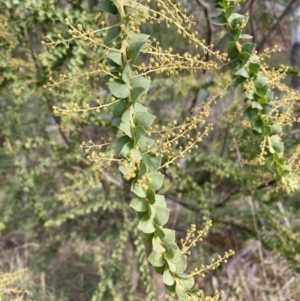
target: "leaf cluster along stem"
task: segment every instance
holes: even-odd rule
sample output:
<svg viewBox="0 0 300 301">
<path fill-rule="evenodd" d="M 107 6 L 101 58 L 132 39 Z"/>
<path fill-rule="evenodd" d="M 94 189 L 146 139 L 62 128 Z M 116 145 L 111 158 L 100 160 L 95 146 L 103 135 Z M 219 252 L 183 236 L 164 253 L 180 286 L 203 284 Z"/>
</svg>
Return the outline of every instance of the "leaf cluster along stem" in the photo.
<svg viewBox="0 0 300 301">
<path fill-rule="evenodd" d="M 241 85 L 245 96 L 245 100 L 249 105 L 243 114 L 251 121 L 253 133 L 261 139 L 260 147 L 261 151 L 259 158 L 261 164 L 265 166 L 276 175 L 281 178 L 289 177 L 292 173 L 292 169 L 286 162 L 284 158 L 284 144 L 281 137 L 283 129 L 281 124 L 273 117 L 276 110 L 276 104 L 274 104 L 274 93 L 271 89 L 271 84 L 275 79 L 269 79 L 267 74 L 255 52 L 256 45 L 248 42 L 241 43 L 241 39 L 250 39 L 253 37 L 242 33 L 248 21 L 248 17 L 235 12 L 235 7 L 234 2 L 223 0 L 207 0 L 207 2 L 215 6 L 222 13 L 216 17 L 211 18 L 211 22 L 217 25 L 226 25 L 229 31 L 219 42 L 220 45 L 227 45 L 227 51 L 229 59 L 229 67 L 233 70 L 236 81 L 236 85 Z"/>
<path fill-rule="evenodd" d="M 139 54 L 147 44 L 148 36 L 130 30 L 130 14 L 136 11 L 148 10 L 140 4 L 136 6 L 135 1 L 120 1 L 105 1 L 100 3 L 99 8 L 106 12 L 119 16 L 120 23 L 125 25 L 126 34 L 123 32 L 122 39 L 119 35 L 113 38 L 116 52 L 112 47 L 108 55 L 109 72 L 115 76 L 107 83 L 110 91 L 116 100 L 109 108 L 113 115 L 111 123 L 123 133 L 114 143 L 112 147 L 116 153 L 122 157 L 119 169 L 123 175 L 130 183 L 132 192 L 135 196 L 130 203 L 130 207 L 136 211 L 139 218 L 138 228 L 144 241 L 152 243 L 153 249 L 148 259 L 158 273 L 162 274 L 164 283 L 168 290 L 176 294 L 180 300 L 190 300 L 191 296 L 195 295 L 195 290 L 191 290 L 195 280 L 185 272 L 187 265 L 186 257 L 175 242 L 175 231 L 163 227 L 169 219 L 169 212 L 163 195 L 156 194 L 163 184 L 164 177 L 159 171 L 162 167 L 162 157 L 155 152 L 157 145 L 155 140 L 145 137 L 155 118 L 144 106 L 139 103 L 139 99 L 147 93 L 151 80 L 145 76 L 132 71 Z M 199 141 L 196 140 L 190 148 Z"/>
<path fill-rule="evenodd" d="M 212 124 L 204 125 L 209 113 L 209 104 L 203 104 L 191 112 L 194 116 L 188 118 L 180 125 L 176 126 L 177 122 L 163 126 L 161 131 L 158 126 L 151 127 L 157 116 L 150 114 L 142 102 L 149 89 L 151 81 L 148 74 L 152 72 L 157 73 L 176 74 L 185 70 L 193 73 L 199 70 L 217 69 L 218 65 L 214 60 L 207 61 L 199 54 L 193 55 L 186 53 L 182 55 L 173 53 L 171 48 L 163 50 L 155 39 L 150 40 L 149 36 L 140 32 L 141 24 L 154 21 L 165 21 L 168 25 L 172 23 L 177 27 L 178 33 L 196 46 L 201 46 L 204 54 L 214 54 L 218 62 L 223 62 L 227 56 L 214 51 L 204 44 L 191 29 L 193 23 L 179 7 L 179 5 L 170 0 L 153 0 L 157 5 L 159 13 L 149 8 L 149 1 L 125 0 L 103 0 L 96 6 L 101 16 L 111 15 L 115 23 L 108 27 L 103 19 L 99 23 L 100 30 L 90 28 L 85 31 L 80 23 L 75 29 L 66 18 L 66 23 L 70 28 L 71 39 L 64 39 L 61 35 L 56 43 L 49 37 L 50 42 L 43 42 L 47 46 L 53 47 L 63 42 L 68 49 L 70 41 L 78 39 L 80 43 L 92 46 L 95 52 L 100 50 L 98 60 L 90 64 L 91 72 L 81 73 L 71 76 L 61 74 L 62 80 L 56 82 L 50 78 L 52 84 L 45 86 L 52 89 L 64 81 L 83 77 L 87 80 L 94 76 L 96 80 L 106 77 L 109 91 L 106 101 L 96 100 L 99 106 L 81 108 L 75 103 L 72 108 L 62 105 L 63 109 L 54 107 L 54 114 L 68 116 L 74 113 L 81 113 L 83 119 L 88 111 L 95 109 L 96 113 L 110 111 L 110 124 L 116 130 L 117 138 L 109 143 L 95 145 L 92 140 L 80 146 L 87 152 L 96 149 L 86 158 L 98 164 L 102 164 L 102 168 L 110 167 L 112 163 L 118 164 L 118 168 L 134 196 L 129 205 L 137 214 L 139 221 L 137 227 L 144 241 L 152 244 L 152 251 L 147 259 L 158 273 L 163 275 L 163 281 L 172 298 L 176 297 L 180 300 L 218 300 L 218 293 L 212 298 L 203 296 L 202 290 L 193 289 L 195 276 L 207 269 L 205 265 L 197 271 L 187 272 L 187 257 L 190 253 L 189 249 L 195 246 L 196 242 L 200 241 L 204 232 L 200 232 L 194 237 L 194 231 L 180 248 L 176 242 L 175 231 L 165 227 L 169 217 L 169 213 L 164 196 L 157 193 L 163 184 L 164 176 L 160 171 L 192 151 L 212 129 Z M 149 59 L 148 65 L 136 63 L 140 53 L 146 54 Z M 225 258 L 234 253 L 227 254 L 216 263 L 212 263 L 208 268 L 215 267 Z M 185 145 L 180 145 L 174 150 L 181 140 L 185 141 Z M 153 133 L 157 140 L 150 138 Z M 103 147 L 107 150 L 98 153 Z M 163 155 L 166 160 L 162 163 Z"/>
</svg>

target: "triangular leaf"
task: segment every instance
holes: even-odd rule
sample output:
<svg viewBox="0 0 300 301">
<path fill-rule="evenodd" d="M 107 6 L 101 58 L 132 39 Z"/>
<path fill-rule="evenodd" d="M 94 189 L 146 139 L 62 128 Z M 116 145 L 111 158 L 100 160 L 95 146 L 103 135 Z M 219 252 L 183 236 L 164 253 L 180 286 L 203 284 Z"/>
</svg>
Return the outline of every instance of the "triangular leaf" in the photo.
<svg viewBox="0 0 300 301">
<path fill-rule="evenodd" d="M 165 260 L 162 254 L 155 251 L 152 251 L 148 258 L 148 260 L 151 264 L 152 265 L 155 267 L 160 267 L 164 265 L 165 264 Z"/>
<path fill-rule="evenodd" d="M 152 181 L 153 182 L 150 182 L 148 186 L 155 191 L 161 188 L 161 187 L 163 183 L 164 177 L 165 176 L 159 173 L 151 173 L 150 177 Z"/>
<path fill-rule="evenodd" d="M 134 116 L 135 120 L 135 124 L 143 126 L 147 131 L 149 129 L 156 117 L 156 116 L 153 115 L 147 112 L 136 112 Z"/>
<path fill-rule="evenodd" d="M 258 73 L 260 69 L 260 64 L 254 63 L 250 63 L 249 66 L 249 71 L 250 75 L 256 78 Z"/>
<path fill-rule="evenodd" d="M 227 20 L 225 16 L 222 14 L 218 15 L 220 16 L 215 17 L 211 17 L 210 20 L 213 24 L 220 25 L 225 25 L 227 24 Z"/>
<path fill-rule="evenodd" d="M 168 260 L 167 259 L 168 266 L 171 272 L 175 273 L 176 271 L 176 265 L 170 261 Z"/>
<path fill-rule="evenodd" d="M 115 97 L 122 98 L 126 98 L 130 95 L 130 91 L 127 85 L 124 81 L 115 79 L 107 84 L 108 85 L 111 92 Z"/>
<path fill-rule="evenodd" d="M 125 66 L 122 74 L 122 78 L 125 83 L 128 83 L 129 82 L 132 75 L 132 71 L 130 65 L 130 60 L 128 61 L 127 62 Z"/>
<path fill-rule="evenodd" d="M 140 151 L 136 149 L 133 149 L 131 150 L 133 154 L 133 158 L 137 161 L 141 161 L 142 158 L 141 153 Z"/>
<path fill-rule="evenodd" d="M 121 52 L 119 52 L 114 50 L 110 50 L 107 56 L 107 57 L 115 63 L 120 66 L 122 66 L 122 56 Z"/>
<path fill-rule="evenodd" d="M 131 122 L 130 121 L 131 114 L 130 109 L 127 109 L 123 114 L 121 118 L 122 122 L 127 123 Z"/>
<path fill-rule="evenodd" d="M 188 301 L 189 299 L 188 295 L 186 294 L 184 290 L 181 286 L 177 284 L 176 287 L 175 292 L 176 290 L 176 293 L 178 296 L 179 297 L 183 300 L 184 300 Z"/>
<path fill-rule="evenodd" d="M 167 285 L 172 286 L 175 282 L 175 281 L 169 269 L 167 268 L 166 268 L 163 275 L 163 282 Z"/>
<path fill-rule="evenodd" d="M 239 55 L 239 50 L 236 45 L 236 43 L 232 42 L 234 43 L 231 43 L 227 50 L 228 55 L 231 60 L 232 58 L 232 60 L 237 58 Z"/>
<path fill-rule="evenodd" d="M 154 140 L 146 137 L 145 136 L 143 137 L 139 140 L 137 144 L 141 152 L 145 152 L 148 151 L 148 150 L 156 147 L 156 144 Z"/>
<path fill-rule="evenodd" d="M 112 113 L 117 116 L 122 116 L 123 114 L 127 109 L 126 101 L 123 99 L 119 99 L 110 105 L 109 108 Z"/>
<path fill-rule="evenodd" d="M 251 120 L 255 120 L 259 114 L 259 110 L 258 109 L 254 109 L 250 107 L 248 107 L 244 112 L 245 115 Z"/>
<path fill-rule="evenodd" d="M 139 33 L 131 33 L 129 36 L 128 40 L 127 38 L 128 48 L 128 58 L 131 59 L 132 63 L 133 64 L 134 64 L 138 56 L 140 51 L 143 49 L 146 44 L 149 37 L 149 35 L 147 35 Z"/>
<path fill-rule="evenodd" d="M 139 212 L 143 212 L 147 211 L 147 207 L 145 201 L 145 199 L 136 197 L 137 198 L 133 198 L 130 203 L 129 206 L 134 209 L 134 210 Z"/>
<path fill-rule="evenodd" d="M 136 126 L 134 129 L 136 141 L 139 141 L 146 133 L 146 131 L 142 126 L 138 125 L 140 126 Z"/>
<path fill-rule="evenodd" d="M 169 216 L 170 210 L 168 208 L 160 206 L 154 205 L 154 207 L 156 210 L 156 214 L 154 220 L 157 225 L 162 226 L 166 224 L 169 218 Z"/>
<path fill-rule="evenodd" d="M 156 194 L 156 205 L 164 207 L 166 207 L 166 203 L 164 195 L 162 195 Z"/>
<path fill-rule="evenodd" d="M 131 98 L 134 105 L 143 95 L 144 95 L 148 92 L 150 85 L 151 81 L 147 78 L 143 76 L 140 76 L 133 78 L 130 82 L 132 89 L 131 94 Z M 136 108 L 135 111 L 136 112 L 137 112 Z"/>
<path fill-rule="evenodd" d="M 139 229 L 145 233 L 153 233 L 155 232 L 155 228 L 154 227 L 153 222 L 148 215 L 144 217 L 139 221 L 138 225 L 138 229 Z"/>
<path fill-rule="evenodd" d="M 166 249 L 169 254 L 170 259 L 172 259 L 175 255 L 178 250 L 179 250 L 180 254 L 181 253 L 176 243 L 172 243 L 172 242 L 165 241 L 165 239 L 163 239 L 163 245 L 165 249 Z"/>
<path fill-rule="evenodd" d="M 144 198 L 146 195 L 144 191 L 141 186 L 142 185 L 137 185 L 136 182 L 136 180 L 134 180 L 131 185 L 131 191 L 136 195 L 139 197 Z"/>
<path fill-rule="evenodd" d="M 113 116 L 111 120 L 111 125 L 117 127 L 119 127 L 121 123 L 121 118 L 118 116 Z"/>
<path fill-rule="evenodd" d="M 139 172 L 138 177 L 141 178 L 144 174 L 148 172 L 147 165 L 145 163 L 141 162 L 139 166 Z"/>
<path fill-rule="evenodd" d="M 128 156 L 130 151 L 131 151 L 133 147 L 133 143 L 134 142 L 130 141 L 125 144 L 120 152 L 120 153 L 122 156 L 126 157 Z"/>
<path fill-rule="evenodd" d="M 243 39 L 253 39 L 253 36 L 246 34 L 241 34 L 240 38 Z"/>
<path fill-rule="evenodd" d="M 146 94 L 146 90 L 142 87 L 136 87 L 131 90 L 131 98 L 134 105 L 140 98 L 141 97 Z"/>
<path fill-rule="evenodd" d="M 109 13 L 115 15 L 118 13 L 118 9 L 115 5 L 113 1 L 109 0 L 105 0 L 107 1 L 100 2 L 96 7 L 95 10 L 98 11 L 108 12 Z"/>
<path fill-rule="evenodd" d="M 271 130 L 274 136 L 275 135 L 276 135 L 282 132 L 282 126 L 277 124 L 275 124 L 271 126 Z"/>
<path fill-rule="evenodd" d="M 131 140 L 128 136 L 124 135 L 125 136 L 122 136 L 118 138 L 117 139 L 113 144 L 113 149 L 117 155 L 120 153 L 125 144 L 131 141 Z"/>
<path fill-rule="evenodd" d="M 272 135 L 270 139 L 272 148 L 273 148 L 280 158 L 283 156 L 284 149 L 284 145 L 282 141 L 280 139 L 278 135 Z"/>
<path fill-rule="evenodd" d="M 139 103 L 135 103 L 134 106 L 134 112 L 136 113 L 140 113 L 144 112 L 142 113 L 148 112 L 148 108 L 145 106 Z"/>
<path fill-rule="evenodd" d="M 162 240 L 165 238 L 165 235 L 164 230 L 166 230 L 156 224 L 154 224 L 156 231 L 157 236 Z"/>
<path fill-rule="evenodd" d="M 158 170 L 160 168 L 161 164 L 162 156 L 157 156 L 151 153 L 149 153 L 147 154 L 142 156 L 143 158 L 143 162 L 147 165 L 148 171 L 148 172 L 152 172 Z"/>
<path fill-rule="evenodd" d="M 235 10 L 236 6 L 228 6 L 225 10 L 225 15 L 227 19 L 228 19 L 233 12 Z"/>
<path fill-rule="evenodd" d="M 261 118 L 257 119 L 259 120 L 256 120 L 253 126 L 253 130 L 261 134 L 263 131 L 264 126 L 263 122 Z"/>
<path fill-rule="evenodd" d="M 249 75 L 246 69 L 245 68 L 241 68 L 235 72 L 235 75 L 244 77 L 245 78 L 249 78 Z"/>
<path fill-rule="evenodd" d="M 163 266 L 159 267 L 154 267 L 155 270 L 158 274 L 163 275 L 164 271 L 166 267 L 165 263 Z M 175 291 L 175 286 L 174 289 L 173 291 Z"/>
<path fill-rule="evenodd" d="M 152 205 L 155 204 L 156 200 L 156 196 L 154 191 L 152 189 L 148 189 L 146 193 L 146 195 L 150 204 Z"/>
<path fill-rule="evenodd" d="M 252 53 L 256 46 L 256 44 L 252 43 L 246 43 L 242 44 L 242 52 L 246 52 L 247 53 L 252 54 Z"/>
<path fill-rule="evenodd" d="M 162 243 L 160 239 L 156 237 L 153 237 L 152 243 L 153 247 L 153 250 L 157 252 L 157 253 L 161 253 L 165 252 L 165 248 L 162 245 Z"/>
<path fill-rule="evenodd" d="M 242 17 L 242 19 L 246 18 L 247 19 L 244 15 L 237 13 L 232 13 L 229 19 L 231 21 L 232 21 L 236 19 L 241 19 Z"/>
<path fill-rule="evenodd" d="M 163 239 L 163 242 L 170 243 L 175 243 L 175 231 L 170 229 L 163 229 L 165 235 Z M 156 198 L 157 200 L 157 197 Z"/>
<path fill-rule="evenodd" d="M 121 122 L 120 127 L 119 125 L 119 129 L 123 131 L 126 135 L 132 138 L 132 134 L 130 124 L 128 123 Z"/>
<path fill-rule="evenodd" d="M 231 33 L 233 38 L 235 42 L 239 42 L 238 41 L 242 32 L 241 28 L 236 28 L 234 29 L 233 29 Z"/>
<path fill-rule="evenodd" d="M 176 265 L 176 270 L 178 274 L 180 274 L 184 272 L 186 270 L 187 266 L 187 262 L 186 257 L 185 255 L 181 255 L 178 260 L 172 262 Z"/>
<path fill-rule="evenodd" d="M 139 233 L 141 234 L 139 234 L 144 242 L 147 243 L 151 243 L 154 236 L 154 234 L 152 233 L 148 234 L 141 232 Z"/>
<path fill-rule="evenodd" d="M 104 38 L 101 32 L 97 35 L 101 35 L 99 36 L 103 37 L 103 41 L 107 44 L 109 44 L 115 40 L 119 37 L 122 31 L 120 27 L 118 26 L 110 28 L 107 30 L 106 30 Z"/>
<path fill-rule="evenodd" d="M 261 110 L 263 107 L 262 108 L 261 104 L 257 103 L 259 102 L 253 101 L 251 103 L 251 107 L 257 109 Z"/>
<path fill-rule="evenodd" d="M 218 43 L 218 46 L 225 46 L 229 44 L 234 41 L 234 40 L 231 34 L 230 33 L 226 33 L 228 34 L 224 35 Z"/>
</svg>

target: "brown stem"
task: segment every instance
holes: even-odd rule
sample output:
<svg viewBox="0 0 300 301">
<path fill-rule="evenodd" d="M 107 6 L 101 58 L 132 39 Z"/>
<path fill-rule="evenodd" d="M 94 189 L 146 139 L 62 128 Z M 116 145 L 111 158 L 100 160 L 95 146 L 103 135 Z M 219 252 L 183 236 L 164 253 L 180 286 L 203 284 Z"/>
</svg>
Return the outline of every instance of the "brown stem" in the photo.
<svg viewBox="0 0 300 301">
<path fill-rule="evenodd" d="M 279 25 L 285 17 L 290 11 L 295 3 L 296 3 L 300 0 L 292 0 L 288 5 L 281 15 L 276 21 L 273 25 L 268 31 L 265 35 L 261 42 L 259 43 L 257 47 L 257 51 L 261 51 L 265 44 L 270 38 L 273 34 Z"/>
<path fill-rule="evenodd" d="M 196 0 L 197 4 L 204 9 L 204 11 L 207 27 L 207 38 L 206 43 L 207 41 L 207 46 L 211 45 L 212 40 L 212 36 L 213 30 L 212 25 L 209 18 L 209 8 L 208 4 L 205 3 L 201 0 Z M 208 62 L 209 60 L 210 55 L 207 51 L 205 61 Z M 204 74 L 205 72 L 207 70 L 204 70 Z"/>
<path fill-rule="evenodd" d="M 255 21 L 254 19 L 255 11 L 254 7 L 255 9 L 255 0 L 252 0 L 250 4 L 250 19 L 251 33 L 253 37 L 253 43 L 256 43 L 257 39 L 257 34 Z"/>
</svg>

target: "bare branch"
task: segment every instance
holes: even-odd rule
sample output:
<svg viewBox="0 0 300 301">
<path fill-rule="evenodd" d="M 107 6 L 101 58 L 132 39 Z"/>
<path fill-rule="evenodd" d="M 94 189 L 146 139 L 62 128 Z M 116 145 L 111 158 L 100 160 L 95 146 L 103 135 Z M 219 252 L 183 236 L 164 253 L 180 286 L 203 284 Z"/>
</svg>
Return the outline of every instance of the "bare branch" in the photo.
<svg viewBox="0 0 300 301">
<path fill-rule="evenodd" d="M 273 25 L 268 31 L 262 40 L 258 45 L 257 47 L 257 51 L 261 51 L 265 44 L 270 38 L 273 34 L 279 25 L 286 16 L 290 11 L 295 3 L 299 2 L 299 0 L 292 0 L 288 5 L 281 15 L 276 21 Z"/>
</svg>

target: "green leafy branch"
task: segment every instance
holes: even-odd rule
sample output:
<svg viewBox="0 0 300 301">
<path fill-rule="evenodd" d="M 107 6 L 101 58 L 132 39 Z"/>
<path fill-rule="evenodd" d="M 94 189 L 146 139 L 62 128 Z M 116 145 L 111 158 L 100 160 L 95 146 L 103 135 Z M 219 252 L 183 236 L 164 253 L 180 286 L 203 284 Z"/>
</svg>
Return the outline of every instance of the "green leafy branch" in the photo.
<svg viewBox="0 0 300 301">
<path fill-rule="evenodd" d="M 227 51 L 229 59 L 228 65 L 233 72 L 236 80 L 236 84 L 242 87 L 245 99 L 248 106 L 243 114 L 251 121 L 253 133 L 260 138 L 260 145 L 261 153 L 258 160 L 260 164 L 265 166 L 281 179 L 287 190 L 294 190 L 298 188 L 299 184 L 295 185 L 295 181 L 289 181 L 292 177 L 297 177 L 293 172 L 293 168 L 289 165 L 284 157 L 284 143 L 282 139 L 283 130 L 283 126 L 290 123 L 289 110 L 286 110 L 287 119 L 280 109 L 288 99 L 281 99 L 281 104 L 274 95 L 274 89 L 289 93 L 289 101 L 299 99 L 299 94 L 283 85 L 280 81 L 288 71 L 287 67 L 282 66 L 276 70 L 267 71 L 260 59 L 264 56 L 268 56 L 269 50 L 268 49 L 259 57 L 255 51 L 256 45 L 250 42 L 241 42 L 241 40 L 252 39 L 252 36 L 242 33 L 248 21 L 248 17 L 235 12 L 236 5 L 234 1 L 218 0 L 207 0 L 207 2 L 212 4 L 221 14 L 211 18 L 211 22 L 217 25 L 222 26 L 226 25 L 230 31 L 222 37 L 218 45 L 228 45 Z"/>
<path fill-rule="evenodd" d="M 172 48 L 164 51 L 155 40 L 150 41 L 149 36 L 139 32 L 140 25 L 146 21 L 153 20 L 154 12 L 149 10 L 147 4 L 130 0 L 104 0 L 97 7 L 101 14 L 107 13 L 115 17 L 116 24 L 105 29 L 105 21 L 100 22 L 101 30 L 83 30 L 83 25 L 78 25 L 77 29 L 66 19 L 67 25 L 71 27 L 72 39 L 64 39 L 61 34 L 56 41 L 42 43 L 51 48 L 61 43 L 68 47 L 73 38 L 94 50 L 101 49 L 105 52 L 102 60 L 91 73 L 82 74 L 87 80 L 92 76 L 104 77 L 111 96 L 105 104 L 97 100 L 99 106 L 82 108 L 75 104 L 69 109 L 65 104 L 63 109 L 54 106 L 55 114 L 68 115 L 74 113 L 84 113 L 93 109 L 97 112 L 110 110 L 111 126 L 119 131 L 114 142 L 103 140 L 103 144 L 97 146 L 91 141 L 80 146 L 88 152 L 95 149 L 88 158 L 106 168 L 115 163 L 122 174 L 125 181 L 129 182 L 132 192 L 135 196 L 128 205 L 136 212 L 139 219 L 137 227 L 140 231 L 143 241 L 152 243 L 153 249 L 148 259 L 158 273 L 163 275 L 163 281 L 167 289 L 180 300 L 218 300 L 219 292 L 212 298 L 203 296 L 202 291 L 193 288 L 195 275 L 202 275 L 204 270 L 213 269 L 232 255 L 232 251 L 219 258 L 206 267 L 187 272 L 187 250 L 195 246 L 207 232 L 211 224 L 207 224 L 204 231 L 197 231 L 198 235 L 190 241 L 196 231 L 195 226 L 191 229 L 182 248 L 176 244 L 175 231 L 164 227 L 168 221 L 170 211 L 167 207 L 164 196 L 157 192 L 163 186 L 164 176 L 160 171 L 193 150 L 197 149 L 199 144 L 212 128 L 212 124 L 204 125 L 209 112 L 209 104 L 205 104 L 193 110 L 193 116 L 188 118 L 181 124 L 172 123 L 160 129 L 152 124 L 157 117 L 148 112 L 148 108 L 141 104 L 150 87 L 151 80 L 147 74 L 151 72 L 159 73 L 174 74 L 184 70 L 194 72 L 200 69 L 215 69 L 217 65 L 213 62 L 205 62 L 205 56 L 185 54 L 172 54 Z M 178 25 L 179 33 L 197 45 L 203 45 L 204 52 L 209 51 L 200 40 L 196 38 L 195 33 L 189 33 L 192 24 L 171 1 L 163 2 L 159 0 L 156 3 L 161 5 L 158 21 L 172 22 Z M 45 86 L 51 89 L 73 78 L 62 75 L 62 80 Z M 149 64 L 137 64 L 140 52 L 149 56 Z M 222 62 L 227 57 L 216 52 L 215 57 Z M 178 145 L 178 139 L 186 142 L 184 146 Z M 156 136 L 160 139 L 150 138 L 150 135 Z M 103 148 L 102 152 L 96 153 Z"/>
</svg>

